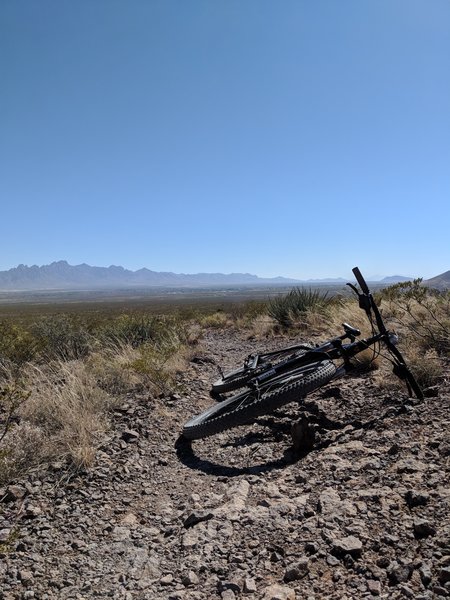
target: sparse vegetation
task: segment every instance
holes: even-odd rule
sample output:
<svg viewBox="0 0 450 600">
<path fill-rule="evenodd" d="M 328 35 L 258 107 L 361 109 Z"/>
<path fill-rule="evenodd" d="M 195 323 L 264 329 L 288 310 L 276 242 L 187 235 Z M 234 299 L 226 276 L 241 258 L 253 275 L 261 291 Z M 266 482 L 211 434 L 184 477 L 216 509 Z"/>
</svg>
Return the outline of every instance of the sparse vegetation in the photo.
<svg viewBox="0 0 450 600">
<path fill-rule="evenodd" d="M 275 298 L 270 301 L 268 305 L 268 313 L 280 326 L 288 328 L 307 324 L 305 320 L 307 315 L 312 313 L 324 316 L 329 308 L 339 304 L 339 297 L 335 296 L 330 296 L 327 291 L 324 291 L 295 287 L 286 295 Z"/>
<path fill-rule="evenodd" d="M 76 468 L 91 466 L 94 461 L 97 446 L 108 428 L 111 411 L 128 392 L 145 391 L 150 397 L 180 391 L 180 373 L 184 372 L 206 329 L 246 329 L 247 336 L 259 338 L 280 335 L 296 335 L 312 340 L 337 334 L 344 320 L 361 329 L 364 337 L 371 332 L 367 320 L 354 298 L 330 295 L 327 291 L 295 288 L 287 294 L 267 300 L 236 302 L 214 306 L 193 306 L 180 311 L 171 310 L 166 314 L 156 314 L 141 310 L 125 312 L 102 310 L 33 315 L 21 314 L 0 319 L 0 483 L 6 482 L 43 461 L 62 459 Z M 420 384 L 425 388 L 435 385 L 442 378 L 443 362 L 450 354 L 450 294 L 428 289 L 418 280 L 391 286 L 377 293 L 376 297 L 387 323 L 400 334 L 401 347 Z M 397 385 L 397 378 L 387 376 L 387 361 L 380 361 L 383 365 L 379 377 L 384 385 Z M 371 350 L 357 358 L 367 367 L 378 366 Z"/>
<path fill-rule="evenodd" d="M 97 446 L 108 426 L 110 411 L 128 391 L 145 388 L 150 394 L 169 393 L 177 389 L 176 375 L 185 368 L 192 348 L 198 343 L 200 333 L 185 316 L 177 314 L 157 316 L 143 313 L 115 315 L 97 313 L 93 314 L 66 314 L 39 317 L 33 320 L 24 318 L 1 321 L 0 368 L 0 483 L 7 481 L 43 461 L 63 459 L 75 468 L 88 467 L 93 463 Z"/>
<path fill-rule="evenodd" d="M 382 290 L 378 295 L 379 299 L 384 302 L 390 315 L 400 328 L 408 333 L 416 345 L 425 351 L 434 350 L 439 355 L 447 357 L 450 353 L 450 291 L 443 292 L 424 286 L 421 279 L 417 279 L 411 282 L 399 283 Z"/>
</svg>

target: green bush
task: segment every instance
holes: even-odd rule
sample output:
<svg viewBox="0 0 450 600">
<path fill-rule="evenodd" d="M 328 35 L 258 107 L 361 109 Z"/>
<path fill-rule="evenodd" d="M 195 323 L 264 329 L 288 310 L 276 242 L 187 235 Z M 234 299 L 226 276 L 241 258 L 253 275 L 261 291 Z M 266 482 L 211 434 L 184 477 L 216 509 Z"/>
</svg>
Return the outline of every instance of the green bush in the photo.
<svg viewBox="0 0 450 600">
<path fill-rule="evenodd" d="M 31 332 L 35 340 L 41 354 L 47 359 L 73 360 L 87 356 L 92 348 L 93 344 L 93 337 L 87 322 L 78 316 L 62 314 L 42 318 L 32 325 Z"/>
<path fill-rule="evenodd" d="M 416 344 L 425 350 L 434 350 L 443 355 L 450 355 L 450 291 L 441 292 L 423 285 L 420 278 L 413 281 L 399 283 L 379 291 L 378 299 L 385 301 L 389 311 L 400 327 L 405 328 Z"/>
<path fill-rule="evenodd" d="M 38 343 L 31 333 L 22 326 L 16 323 L 12 323 L 3 319 L 0 323 L 0 360 L 19 366 L 33 359 L 37 353 Z"/>
<path fill-rule="evenodd" d="M 159 391 L 165 393 L 173 391 L 177 386 L 175 376 L 181 363 L 178 359 L 189 343 L 189 331 L 186 324 L 176 318 L 170 317 L 158 321 L 153 333 L 153 339 L 146 342 L 139 347 L 139 357 L 131 363 L 132 369 L 137 373 L 144 376 L 150 386 L 154 387 Z"/>
<path fill-rule="evenodd" d="M 160 321 L 157 317 L 143 314 L 123 314 L 113 320 L 101 328 L 99 335 L 107 341 L 116 345 L 128 344 L 135 348 L 155 338 Z"/>
</svg>

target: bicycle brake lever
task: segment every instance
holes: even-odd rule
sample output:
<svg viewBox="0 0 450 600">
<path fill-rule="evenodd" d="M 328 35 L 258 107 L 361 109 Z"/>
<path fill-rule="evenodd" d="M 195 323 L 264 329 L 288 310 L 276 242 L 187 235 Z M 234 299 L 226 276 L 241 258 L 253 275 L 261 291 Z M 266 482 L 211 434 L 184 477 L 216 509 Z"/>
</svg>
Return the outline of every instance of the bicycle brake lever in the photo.
<svg viewBox="0 0 450 600">
<path fill-rule="evenodd" d="M 346 283 L 347 287 L 348 286 L 359 296 L 360 294 L 358 290 L 355 285 L 354 285 L 350 283 Z"/>
</svg>

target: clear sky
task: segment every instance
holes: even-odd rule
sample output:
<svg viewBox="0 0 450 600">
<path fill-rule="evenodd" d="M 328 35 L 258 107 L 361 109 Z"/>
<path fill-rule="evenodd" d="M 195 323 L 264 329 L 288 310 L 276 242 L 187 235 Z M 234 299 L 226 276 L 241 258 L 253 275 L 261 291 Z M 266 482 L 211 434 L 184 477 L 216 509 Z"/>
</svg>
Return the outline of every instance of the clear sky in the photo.
<svg viewBox="0 0 450 600">
<path fill-rule="evenodd" d="M 64 259 L 73 264 L 109 265 L 181 272 L 249 272 L 264 276 L 319 277 L 348 275 L 355 264 L 368 276 L 398 274 L 429 277 L 450 269 L 450 0 L 90 0 L 0 0 L 0 194 L 1 210 L 0 269 Z"/>
</svg>

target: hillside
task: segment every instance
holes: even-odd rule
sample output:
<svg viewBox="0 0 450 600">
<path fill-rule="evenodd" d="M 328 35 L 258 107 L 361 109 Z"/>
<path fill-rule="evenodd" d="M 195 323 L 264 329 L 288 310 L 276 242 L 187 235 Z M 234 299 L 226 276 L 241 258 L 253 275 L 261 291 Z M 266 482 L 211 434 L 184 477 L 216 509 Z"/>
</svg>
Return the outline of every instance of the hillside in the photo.
<svg viewBox="0 0 450 600">
<path fill-rule="evenodd" d="M 424 284 L 438 289 L 450 289 L 450 270 L 425 281 L 424 280 Z"/>
<path fill-rule="evenodd" d="M 450 499 L 447 463 L 450 452 L 448 382 L 438 394 L 418 403 L 408 403 L 406 393 L 380 389 L 369 375 L 342 380 L 311 395 L 304 406 L 316 417 L 316 443 L 310 452 L 296 453 L 292 446 L 291 425 L 302 413 L 294 404 L 253 424 L 191 444 L 177 440 L 184 421 L 211 404 L 208 384 L 218 376 L 212 359 L 229 369 L 254 348 L 255 343 L 230 330 L 208 332 L 202 354 L 194 357 L 182 377 L 183 393 L 150 398 L 145 392 L 130 394 L 115 411 L 113 430 L 100 446 L 96 467 L 68 478 L 61 462 L 55 463 L 47 474 L 35 473 L 1 491 L 0 535 L 9 540 L 0 563 L 1 597 L 7 600 L 19 598 L 108 598 L 139 600 L 333 599 L 388 598 L 426 600 L 449 596 L 450 566 Z"/>
</svg>

